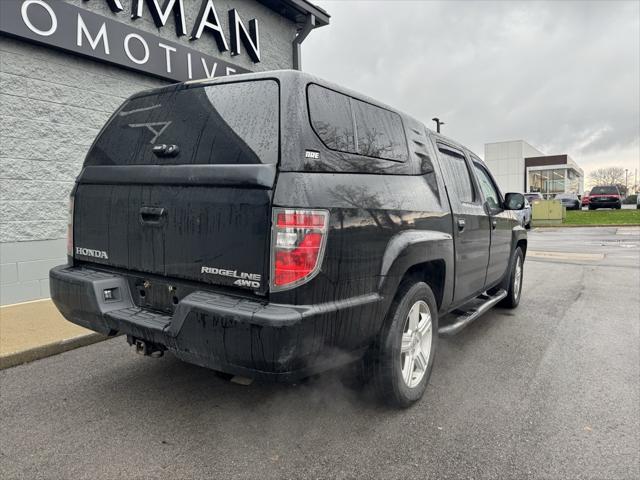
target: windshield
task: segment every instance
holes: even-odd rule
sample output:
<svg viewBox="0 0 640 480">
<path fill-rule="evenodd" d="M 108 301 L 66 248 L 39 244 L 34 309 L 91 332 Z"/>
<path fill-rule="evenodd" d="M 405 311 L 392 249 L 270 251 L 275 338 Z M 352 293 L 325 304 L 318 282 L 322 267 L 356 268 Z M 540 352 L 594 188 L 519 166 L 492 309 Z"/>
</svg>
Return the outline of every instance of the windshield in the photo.
<svg viewBox="0 0 640 480">
<path fill-rule="evenodd" d="M 616 186 L 601 186 L 599 187 L 595 187 L 591 190 L 590 195 L 601 195 L 603 194 L 616 195 L 620 194 Z"/>
<path fill-rule="evenodd" d="M 241 82 L 174 90 L 165 90 L 129 100 L 111 120 L 98 139 L 87 157 L 85 165 L 142 165 L 157 164 L 168 165 L 191 164 L 242 164 L 277 163 L 279 139 L 279 88 L 277 82 L 270 80 Z M 154 146 L 173 145 L 178 146 L 178 154 L 171 156 L 157 156 L 153 151 Z"/>
</svg>

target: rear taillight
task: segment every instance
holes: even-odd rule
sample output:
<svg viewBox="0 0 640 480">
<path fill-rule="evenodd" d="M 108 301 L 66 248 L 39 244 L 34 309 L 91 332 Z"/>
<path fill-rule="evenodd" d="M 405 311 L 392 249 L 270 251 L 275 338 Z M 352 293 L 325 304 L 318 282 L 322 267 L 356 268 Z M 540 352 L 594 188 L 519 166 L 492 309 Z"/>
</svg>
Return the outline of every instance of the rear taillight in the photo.
<svg viewBox="0 0 640 480">
<path fill-rule="evenodd" d="M 286 290 L 307 282 L 319 272 L 326 242 L 329 213 L 324 210 L 310 210 L 273 208 L 273 233 L 271 253 L 271 291 L 277 291 Z"/>
<path fill-rule="evenodd" d="M 68 217 L 67 234 L 67 256 L 73 256 L 73 229 L 74 207 L 74 197 L 70 196 Z"/>
</svg>

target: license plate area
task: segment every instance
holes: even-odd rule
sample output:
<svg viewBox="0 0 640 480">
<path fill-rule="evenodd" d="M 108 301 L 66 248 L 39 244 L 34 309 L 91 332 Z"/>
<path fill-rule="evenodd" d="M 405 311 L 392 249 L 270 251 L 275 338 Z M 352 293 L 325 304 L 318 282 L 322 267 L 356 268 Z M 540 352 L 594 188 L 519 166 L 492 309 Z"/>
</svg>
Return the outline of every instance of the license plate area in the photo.
<svg viewBox="0 0 640 480">
<path fill-rule="evenodd" d="M 170 283 L 166 282 L 149 279 L 139 279 L 135 281 L 133 292 L 134 302 L 140 307 L 171 314 L 173 314 L 181 297 L 184 292 L 180 292 L 178 287 Z"/>
</svg>

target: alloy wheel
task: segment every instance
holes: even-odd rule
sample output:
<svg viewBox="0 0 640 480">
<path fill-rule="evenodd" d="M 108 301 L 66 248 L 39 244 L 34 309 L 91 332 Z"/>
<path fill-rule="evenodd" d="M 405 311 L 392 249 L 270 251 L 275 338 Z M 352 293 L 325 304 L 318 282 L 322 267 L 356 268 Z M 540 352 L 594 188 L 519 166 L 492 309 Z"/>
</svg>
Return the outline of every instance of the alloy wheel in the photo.
<svg viewBox="0 0 640 480">
<path fill-rule="evenodd" d="M 431 352 L 432 338 L 432 322 L 431 313 L 426 302 L 419 299 L 411 308 L 406 318 L 402 336 L 402 341 L 400 353 L 400 363 L 403 379 L 406 385 L 410 388 L 416 387 L 422 380 L 427 370 Z"/>
<path fill-rule="evenodd" d="M 513 285 L 513 289 L 514 299 L 518 299 L 520 292 L 522 277 L 522 261 L 520 256 L 517 256 L 516 260 L 514 276 Z"/>
</svg>

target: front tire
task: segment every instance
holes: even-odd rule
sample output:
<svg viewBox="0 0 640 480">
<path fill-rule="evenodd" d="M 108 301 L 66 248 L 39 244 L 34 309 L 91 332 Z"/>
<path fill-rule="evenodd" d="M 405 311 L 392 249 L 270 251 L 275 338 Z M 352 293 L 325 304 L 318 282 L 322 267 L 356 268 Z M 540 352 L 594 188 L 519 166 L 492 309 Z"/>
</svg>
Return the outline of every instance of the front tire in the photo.
<svg viewBox="0 0 640 480">
<path fill-rule="evenodd" d="M 418 401 L 424 395 L 432 370 L 438 334 L 438 320 L 437 305 L 434 294 L 428 285 L 423 282 L 403 281 L 388 314 L 388 324 L 372 352 L 367 368 L 372 374 L 373 385 L 380 399 L 391 406 L 406 408 Z"/>
<path fill-rule="evenodd" d="M 517 247 L 514 253 L 510 270 L 510 274 L 507 295 L 500 303 L 500 306 L 513 309 L 517 307 L 519 303 L 521 295 L 523 275 L 524 259 L 523 250 L 519 247 Z"/>
</svg>

